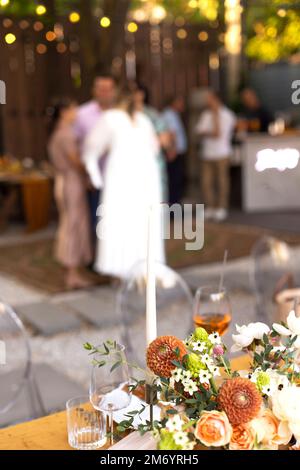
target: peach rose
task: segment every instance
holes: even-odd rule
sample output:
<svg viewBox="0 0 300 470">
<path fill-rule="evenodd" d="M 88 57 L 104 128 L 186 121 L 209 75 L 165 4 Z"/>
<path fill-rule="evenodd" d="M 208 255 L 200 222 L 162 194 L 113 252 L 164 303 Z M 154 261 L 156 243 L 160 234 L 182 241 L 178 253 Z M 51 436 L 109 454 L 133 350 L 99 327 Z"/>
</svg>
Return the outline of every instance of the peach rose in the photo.
<svg viewBox="0 0 300 470">
<path fill-rule="evenodd" d="M 232 434 L 232 428 L 227 416 L 224 412 L 214 411 L 204 411 L 201 416 L 197 423 L 195 433 L 195 437 L 204 445 L 208 447 L 221 447 L 227 445 L 230 441 Z"/>
<path fill-rule="evenodd" d="M 288 444 L 292 437 L 292 434 L 290 430 L 287 422 L 284 422 L 277 419 L 270 409 L 262 409 L 258 417 L 251 421 L 250 425 L 254 432 L 256 436 L 257 442 L 264 445 L 273 447 L 274 446 L 284 445 Z"/>
<path fill-rule="evenodd" d="M 243 425 L 234 426 L 232 435 L 229 447 L 230 450 L 252 450 L 254 446 L 255 440 L 255 434 L 253 430 L 250 426 L 246 424 L 241 424 Z"/>
</svg>

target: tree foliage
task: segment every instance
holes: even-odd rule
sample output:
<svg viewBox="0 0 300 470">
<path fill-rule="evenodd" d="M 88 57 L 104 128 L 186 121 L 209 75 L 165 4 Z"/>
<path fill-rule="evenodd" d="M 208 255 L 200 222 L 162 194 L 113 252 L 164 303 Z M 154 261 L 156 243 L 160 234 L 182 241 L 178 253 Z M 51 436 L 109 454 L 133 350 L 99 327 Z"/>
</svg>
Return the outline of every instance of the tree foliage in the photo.
<svg viewBox="0 0 300 470">
<path fill-rule="evenodd" d="M 48 8 L 47 13 L 43 16 L 44 20 L 50 22 L 58 16 L 66 15 L 73 10 L 80 11 L 82 20 L 86 25 L 85 34 L 91 34 L 92 29 L 89 29 L 94 16 L 101 13 L 110 17 L 112 21 L 112 27 L 110 33 L 102 37 L 103 42 L 109 40 L 110 44 L 115 43 L 112 39 L 113 35 L 120 32 L 120 28 L 127 18 L 127 12 L 131 10 L 131 15 L 138 11 L 143 12 L 146 20 L 152 19 L 153 12 L 160 8 L 160 12 L 165 12 L 165 18 L 174 19 L 182 16 L 189 23 L 213 22 L 218 19 L 222 21 L 224 17 L 224 8 L 225 0 L 151 0 L 145 1 L 139 0 L 40 0 Z M 245 25 L 244 32 L 246 36 L 245 49 L 246 54 L 252 59 L 270 63 L 288 58 L 292 55 L 300 52 L 300 0 L 240 0 L 244 10 Z M 21 16 L 30 16 L 35 14 L 37 0 L 11 0 L 8 5 L 0 8 L 0 12 Z M 113 24 L 119 23 L 118 27 Z"/>
<path fill-rule="evenodd" d="M 285 59 L 300 51 L 300 4 L 299 0 L 273 0 L 269 1 L 255 2 L 255 8 L 249 8 L 247 12 L 247 26 L 248 38 L 246 46 L 246 53 L 250 58 L 270 63 Z"/>
</svg>

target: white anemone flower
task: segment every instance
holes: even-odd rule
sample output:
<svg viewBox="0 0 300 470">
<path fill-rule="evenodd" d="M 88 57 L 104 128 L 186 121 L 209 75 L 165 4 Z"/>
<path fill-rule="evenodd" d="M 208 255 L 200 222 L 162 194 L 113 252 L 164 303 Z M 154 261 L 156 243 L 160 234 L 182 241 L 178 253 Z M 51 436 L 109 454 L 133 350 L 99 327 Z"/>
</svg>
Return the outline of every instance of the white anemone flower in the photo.
<svg viewBox="0 0 300 470">
<path fill-rule="evenodd" d="M 297 336 L 298 337 L 294 344 L 295 349 L 299 349 L 300 347 L 300 317 L 297 317 L 295 312 L 293 309 L 289 314 L 287 320 L 287 328 L 284 326 L 280 324 L 276 323 L 273 324 L 273 328 L 279 335 L 287 337 L 294 336 L 292 337 Z"/>
<path fill-rule="evenodd" d="M 237 352 L 251 345 L 254 340 L 262 340 L 264 335 L 270 333 L 270 328 L 265 324 L 261 322 L 257 322 L 255 323 L 251 323 L 247 325 L 242 326 L 236 325 L 236 329 L 239 334 L 237 335 L 232 335 L 232 337 L 234 344 L 231 349 L 231 352 Z"/>
</svg>

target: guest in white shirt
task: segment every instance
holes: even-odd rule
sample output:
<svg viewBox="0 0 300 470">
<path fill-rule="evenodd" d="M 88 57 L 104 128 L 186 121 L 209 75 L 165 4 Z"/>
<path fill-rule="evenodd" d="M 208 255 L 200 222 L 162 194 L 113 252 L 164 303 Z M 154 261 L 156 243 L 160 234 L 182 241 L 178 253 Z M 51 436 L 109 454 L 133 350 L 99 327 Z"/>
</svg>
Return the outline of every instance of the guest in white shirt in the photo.
<svg viewBox="0 0 300 470">
<path fill-rule="evenodd" d="M 202 139 L 202 169 L 201 176 L 204 201 L 206 207 L 205 212 L 206 218 L 213 218 L 218 221 L 222 221 L 226 219 L 228 215 L 230 184 L 229 179 L 230 157 L 232 150 L 232 136 L 236 123 L 236 118 L 233 112 L 226 107 L 216 93 L 210 91 L 207 96 L 207 108 L 202 114 L 196 127 L 196 132 Z"/>
</svg>

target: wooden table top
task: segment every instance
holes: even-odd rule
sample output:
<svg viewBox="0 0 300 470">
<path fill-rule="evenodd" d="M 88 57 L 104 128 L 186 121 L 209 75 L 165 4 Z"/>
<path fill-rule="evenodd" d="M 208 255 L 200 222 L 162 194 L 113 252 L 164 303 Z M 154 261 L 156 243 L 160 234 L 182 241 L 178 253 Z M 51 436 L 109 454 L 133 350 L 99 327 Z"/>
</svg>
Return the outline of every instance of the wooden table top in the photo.
<svg viewBox="0 0 300 470">
<path fill-rule="evenodd" d="M 28 422 L 4 429 L 0 430 L 0 450 L 72 450 L 68 444 L 66 422 L 66 412 L 64 411 L 37 420 Z M 233 359 L 232 363 L 232 368 L 235 370 L 240 370 L 247 369 L 249 365 L 249 358 L 245 356 Z"/>
<path fill-rule="evenodd" d="M 49 181 L 50 177 L 50 176 L 45 173 L 35 170 L 36 171 L 24 172 L 8 172 L 0 171 L 0 183 L 21 184 L 31 183 L 34 182 Z"/>
</svg>

